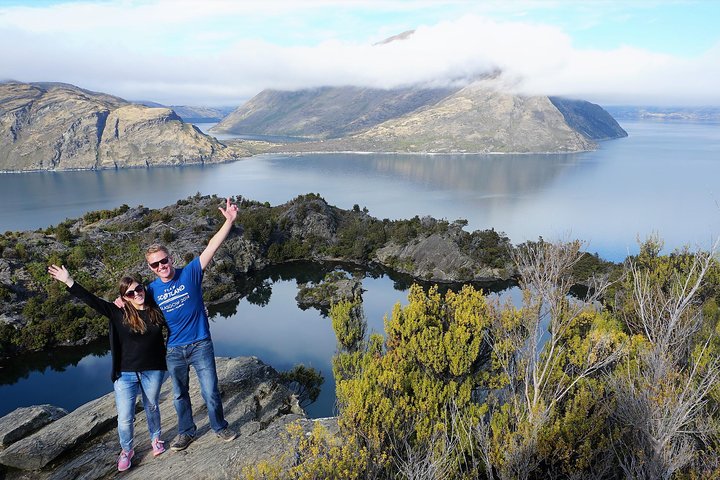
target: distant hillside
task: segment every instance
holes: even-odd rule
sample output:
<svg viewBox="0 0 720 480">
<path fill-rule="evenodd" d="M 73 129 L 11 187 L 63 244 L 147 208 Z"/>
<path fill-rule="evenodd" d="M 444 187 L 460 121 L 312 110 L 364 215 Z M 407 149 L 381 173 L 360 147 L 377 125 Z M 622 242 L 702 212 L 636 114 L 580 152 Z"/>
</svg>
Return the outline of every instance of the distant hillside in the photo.
<svg viewBox="0 0 720 480">
<path fill-rule="evenodd" d="M 627 137 L 627 133 L 622 129 L 615 119 L 608 112 L 598 105 L 582 100 L 574 100 L 557 97 L 548 97 L 554 106 L 562 113 L 566 121 L 570 127 L 586 136 L 590 139 L 595 141 Z"/>
<path fill-rule="evenodd" d="M 720 107 L 668 107 L 646 106 L 612 106 L 606 108 L 614 117 L 620 120 L 677 120 L 707 122 L 720 122 Z"/>
<path fill-rule="evenodd" d="M 0 170 L 9 171 L 94 169 L 218 162 L 249 155 L 249 151 L 239 144 L 229 147 L 202 133 L 194 126 L 183 122 L 180 117 L 168 108 L 152 108 L 132 103 L 110 95 L 88 91 L 68 84 L 52 83 L 29 83 L 9 82 L 0 84 Z"/>
<path fill-rule="evenodd" d="M 291 136 L 317 139 L 338 138 L 361 132 L 390 119 L 395 118 L 416 110 L 421 107 L 433 104 L 447 97 L 459 89 L 424 89 L 410 88 L 387 90 L 347 86 L 349 87 L 326 87 L 296 91 L 264 90 L 229 115 L 210 131 L 220 133 Z"/>
<path fill-rule="evenodd" d="M 190 123 L 200 123 L 219 122 L 236 109 L 236 107 L 215 107 L 215 108 L 199 106 L 180 106 L 174 105 L 169 107 L 184 121 Z"/>
<path fill-rule="evenodd" d="M 154 108 L 168 108 L 173 110 L 184 122 L 191 123 L 202 123 L 219 122 L 226 116 L 238 108 L 233 106 L 221 107 L 190 106 L 182 105 L 172 105 L 168 106 L 156 102 L 148 101 L 134 101 L 134 103 Z"/>
<path fill-rule="evenodd" d="M 504 92 L 493 78 L 488 77 L 464 88 L 429 89 L 415 88 L 383 90 L 354 87 L 329 87 L 288 92 L 265 90 L 229 115 L 211 131 L 225 133 L 306 137 L 312 141 L 277 147 L 275 151 L 324 151 L 455 152 L 481 153 L 496 152 L 569 152 L 596 149 L 595 140 L 622 137 L 628 135 L 602 107 L 587 102 L 539 96 L 529 97 Z"/>
</svg>

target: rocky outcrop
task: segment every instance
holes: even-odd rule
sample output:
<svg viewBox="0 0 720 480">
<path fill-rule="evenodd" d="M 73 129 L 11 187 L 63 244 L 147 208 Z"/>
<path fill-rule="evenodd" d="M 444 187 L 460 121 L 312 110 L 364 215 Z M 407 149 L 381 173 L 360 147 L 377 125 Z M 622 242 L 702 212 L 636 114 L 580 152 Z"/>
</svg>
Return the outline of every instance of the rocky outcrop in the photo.
<svg viewBox="0 0 720 480">
<path fill-rule="evenodd" d="M 379 263 L 390 266 L 393 270 L 410 275 L 414 278 L 445 282 L 458 282 L 471 275 L 475 282 L 488 282 L 507 278 L 507 272 L 500 268 L 492 268 L 479 262 L 461 248 L 456 241 L 446 235 L 438 234 L 433 234 L 418 239 L 414 242 L 401 245 L 392 243 L 378 250 L 375 255 Z"/>
<path fill-rule="evenodd" d="M 274 462 L 285 457 L 290 462 L 292 455 L 282 456 L 286 448 L 283 437 L 289 424 L 296 421 L 309 431 L 315 421 L 306 419 L 295 398 L 280 381 L 277 372 L 254 357 L 216 358 L 225 415 L 232 428 L 240 433 L 233 442 L 224 442 L 218 439 L 209 427 L 206 410 L 194 374 L 191 374 L 191 398 L 198 430 L 195 441 L 183 452 L 167 451 L 158 457 L 152 455 L 143 411 L 138 403 L 135 426 L 135 455 L 132 468 L 123 474 L 123 478 L 134 479 L 160 478 L 241 479 L 242 469 L 264 460 Z M 67 480 L 81 478 L 88 480 L 116 478 L 116 461 L 119 451 L 114 400 L 112 392 L 48 424 L 34 433 L 15 442 L 0 452 L 0 477 L 10 480 Z M 169 442 L 177 432 L 177 420 L 173 406 L 171 381 L 167 380 L 162 388 L 160 409 L 162 417 L 163 439 Z M 332 419 L 320 420 L 331 431 L 337 431 L 336 421 Z M 1 424 L 14 412 L 0 420 Z"/>
<path fill-rule="evenodd" d="M 287 203 L 287 209 L 279 215 L 279 221 L 283 226 L 284 236 L 291 238 L 294 237 L 315 238 L 330 242 L 335 242 L 340 217 L 334 209 L 323 200 L 319 198 L 311 198 L 306 201 L 298 202 L 291 202 Z"/>
<path fill-rule="evenodd" d="M 110 393 L 96 400 L 89 402 L 75 410 L 71 416 L 66 415 L 60 419 L 51 423 L 35 433 L 12 444 L 0 453 L 0 464 L 10 467 L 25 470 L 35 470 L 43 468 L 66 451 L 71 449 L 109 429 L 117 419 L 117 415 L 114 402 L 114 394 Z"/>
<path fill-rule="evenodd" d="M 132 104 L 118 97 L 87 91 L 71 85 L 47 83 L 25 83 L 9 82 L 0 84 L 0 171 L 67 170 L 157 166 L 221 162 L 250 155 L 258 147 L 256 143 L 244 145 L 236 142 L 231 146 L 220 143 L 214 138 L 203 134 L 196 127 L 185 123 L 169 108 L 153 108 Z"/>
<path fill-rule="evenodd" d="M 11 444 L 33 433 L 48 424 L 65 416 L 68 412 L 64 409 L 50 405 L 38 405 L 38 406 L 18 408 L 0 419 L 0 449 L 4 449 Z"/>
</svg>

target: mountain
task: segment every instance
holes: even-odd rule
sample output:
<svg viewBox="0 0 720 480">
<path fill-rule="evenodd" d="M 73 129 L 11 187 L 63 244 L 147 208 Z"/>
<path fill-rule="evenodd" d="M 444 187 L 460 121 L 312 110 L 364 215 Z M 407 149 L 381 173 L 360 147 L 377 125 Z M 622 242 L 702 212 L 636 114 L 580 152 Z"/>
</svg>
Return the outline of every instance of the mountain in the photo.
<svg viewBox="0 0 720 480">
<path fill-rule="evenodd" d="M 212 132 L 223 133 L 293 136 L 317 139 L 338 138 L 363 131 L 387 120 L 398 117 L 441 100 L 458 89 L 428 89 L 408 88 L 388 90 L 348 86 L 346 87 L 325 87 L 295 91 L 264 90 L 233 112 L 211 129 Z"/>
<path fill-rule="evenodd" d="M 95 169 L 218 162 L 249 155 L 249 150 L 238 144 L 230 147 L 202 133 L 192 125 L 184 123 L 175 112 L 167 108 L 152 108 L 128 102 L 118 97 L 90 91 L 71 85 L 59 83 L 30 83 L 9 82 L 0 84 L 0 171 L 60 170 Z"/>
<path fill-rule="evenodd" d="M 275 151 L 358 151 L 379 152 L 488 153 L 573 152 L 597 148 L 595 141 L 626 136 L 625 132 L 610 115 L 599 106 L 584 101 L 542 96 L 525 96 L 508 93 L 495 76 L 489 76 L 462 88 L 409 88 L 385 90 L 354 87 L 328 87 L 290 92 L 265 90 L 229 115 L 211 130 L 225 133 L 305 137 L 312 141 L 280 146 Z"/>
<path fill-rule="evenodd" d="M 522 97 L 486 87 L 483 81 L 462 89 L 436 104 L 383 123 L 353 137 L 353 141 L 360 143 L 358 149 L 374 151 L 443 152 L 523 152 L 559 152 L 588 150 L 594 148 L 593 142 L 569 127 L 561 114 L 546 97 Z"/>
</svg>

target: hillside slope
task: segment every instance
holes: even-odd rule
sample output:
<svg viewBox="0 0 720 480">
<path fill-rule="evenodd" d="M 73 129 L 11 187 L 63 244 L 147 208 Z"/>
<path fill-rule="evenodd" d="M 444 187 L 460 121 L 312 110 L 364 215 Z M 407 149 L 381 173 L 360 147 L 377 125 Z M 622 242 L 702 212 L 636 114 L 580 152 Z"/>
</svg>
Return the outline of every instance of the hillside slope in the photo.
<svg viewBox="0 0 720 480">
<path fill-rule="evenodd" d="M 590 128 L 586 129 L 587 133 L 579 131 L 569 124 L 564 114 L 546 96 L 521 96 L 498 89 L 492 81 L 480 81 L 453 93 L 440 101 L 376 125 L 363 132 L 343 138 L 278 146 L 274 151 L 296 152 L 321 151 L 407 152 L 446 153 L 550 153 L 583 151 L 595 149 L 597 145 L 589 136 L 605 138 L 606 132 L 595 132 Z M 586 123 L 592 127 L 596 123 L 615 121 L 598 106 L 599 111 L 588 108 L 583 110 L 607 119 L 602 121 L 586 119 Z"/>
<path fill-rule="evenodd" d="M 264 90 L 230 114 L 213 128 L 211 132 L 224 133 L 292 136 L 316 139 L 339 138 L 363 131 L 387 120 L 406 114 L 424 106 L 438 102 L 458 89 L 424 89 L 410 88 L 387 90 L 347 86 L 349 87 L 326 87 L 296 91 Z"/>
<path fill-rule="evenodd" d="M 533 153 L 586 151 L 596 148 L 596 140 L 622 137 L 627 135 L 612 117 L 599 106 L 585 101 L 513 94 L 502 88 L 499 78 L 487 77 L 463 88 L 430 89 L 414 88 L 382 90 L 351 87 L 311 89 L 292 92 L 264 91 L 236 110 L 215 127 L 213 131 L 241 134 L 304 137 L 309 141 L 279 146 L 274 150 L 286 152 L 331 151 L 465 153 Z"/>
<path fill-rule="evenodd" d="M 192 125 L 185 123 L 169 108 L 152 108 L 131 103 L 114 96 L 92 92 L 71 85 L 55 83 L 29 83 L 10 82 L 0 84 L 0 170 L 9 171 L 98 169 L 166 165 L 177 165 L 224 161 L 250 154 L 241 145 L 229 148 L 212 137 L 205 135 Z"/>
</svg>

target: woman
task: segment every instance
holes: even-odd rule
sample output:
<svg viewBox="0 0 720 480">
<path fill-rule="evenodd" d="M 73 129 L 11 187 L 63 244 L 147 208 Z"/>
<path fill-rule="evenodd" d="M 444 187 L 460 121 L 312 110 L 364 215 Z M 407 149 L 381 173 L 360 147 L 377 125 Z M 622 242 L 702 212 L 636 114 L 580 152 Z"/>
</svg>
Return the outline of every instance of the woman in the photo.
<svg viewBox="0 0 720 480">
<path fill-rule="evenodd" d="M 47 271 L 53 278 L 66 284 L 70 293 L 101 314 L 109 318 L 109 323 L 112 364 L 112 374 L 118 418 L 118 432 L 122 450 L 118 460 L 118 471 L 124 471 L 130 468 L 134 452 L 133 446 L 135 405 L 138 389 L 141 393 L 149 430 L 153 455 L 157 456 L 165 451 L 164 443 L 161 439 L 160 413 L 158 404 L 160 389 L 167 370 L 165 360 L 166 353 L 162 329 L 165 325 L 163 314 L 151 297 L 146 299 L 144 286 L 133 278 L 125 277 L 120 281 L 119 292 L 125 302 L 123 308 L 119 308 L 112 303 L 96 297 L 74 281 L 64 266 L 51 265 Z"/>
</svg>

